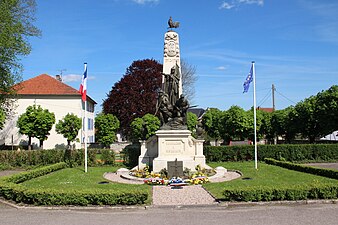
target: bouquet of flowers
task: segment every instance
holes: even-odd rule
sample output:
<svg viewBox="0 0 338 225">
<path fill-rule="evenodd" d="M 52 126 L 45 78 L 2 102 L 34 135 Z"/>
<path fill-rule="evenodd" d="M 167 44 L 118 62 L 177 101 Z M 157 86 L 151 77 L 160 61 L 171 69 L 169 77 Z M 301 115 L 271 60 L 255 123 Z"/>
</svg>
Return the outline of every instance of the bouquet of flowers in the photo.
<svg viewBox="0 0 338 225">
<path fill-rule="evenodd" d="M 164 185 L 166 183 L 164 179 L 158 177 L 152 178 L 154 177 L 149 177 L 151 178 L 144 179 L 144 183 L 150 185 Z"/>
</svg>

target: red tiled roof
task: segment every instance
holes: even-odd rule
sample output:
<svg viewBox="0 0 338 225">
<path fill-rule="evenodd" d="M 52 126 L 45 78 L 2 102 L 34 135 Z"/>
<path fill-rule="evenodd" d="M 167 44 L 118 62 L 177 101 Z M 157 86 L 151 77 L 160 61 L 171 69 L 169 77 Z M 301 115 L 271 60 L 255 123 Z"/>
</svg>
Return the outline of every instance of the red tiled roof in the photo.
<svg viewBox="0 0 338 225">
<path fill-rule="evenodd" d="M 46 74 L 42 74 L 38 76 L 27 80 L 22 82 L 15 85 L 14 88 L 17 92 L 17 94 L 22 95 L 80 95 L 79 91 L 70 86 L 67 85 Z"/>
<path fill-rule="evenodd" d="M 275 110 L 272 108 L 265 108 L 259 107 L 256 109 L 267 112 L 271 113 Z"/>
</svg>

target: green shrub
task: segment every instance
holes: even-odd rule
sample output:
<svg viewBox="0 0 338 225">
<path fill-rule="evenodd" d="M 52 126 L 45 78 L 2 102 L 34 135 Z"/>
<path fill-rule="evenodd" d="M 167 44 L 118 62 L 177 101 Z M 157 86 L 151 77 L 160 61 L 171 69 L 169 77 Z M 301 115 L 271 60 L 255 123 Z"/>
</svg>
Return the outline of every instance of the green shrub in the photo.
<svg viewBox="0 0 338 225">
<path fill-rule="evenodd" d="M 136 143 L 138 144 L 131 144 L 127 146 L 121 151 L 121 155 L 123 155 L 123 159 L 126 165 L 127 165 L 130 167 L 134 167 L 138 165 L 138 159 L 141 153 L 141 149 L 140 144 Z"/>
<path fill-rule="evenodd" d="M 298 145 L 288 144 L 282 145 L 258 145 L 258 160 L 262 161 L 266 158 L 280 159 L 284 159 L 287 161 L 338 161 L 338 145 L 334 144 L 306 144 Z M 250 145 L 243 145 L 241 146 L 204 146 L 204 154 L 209 162 L 233 161 L 254 160 L 254 146 Z"/>
<path fill-rule="evenodd" d="M 8 150 L 6 151 L 0 151 L 0 163 L 8 164 L 9 165 L 14 167 L 18 167 L 34 165 L 45 165 L 57 163 L 63 161 L 64 153 L 64 151 L 56 150 L 43 150 L 21 151 L 12 151 Z"/>
<path fill-rule="evenodd" d="M 328 169 L 322 168 L 318 168 L 304 165 L 292 163 L 290 162 L 279 161 L 274 159 L 268 158 L 266 158 L 265 161 L 268 164 L 274 165 L 289 169 L 298 171 L 312 174 L 326 177 L 336 179 L 338 179 L 338 170 Z"/>
<path fill-rule="evenodd" d="M 41 176 L 45 175 L 54 171 L 65 168 L 67 164 L 64 162 L 56 164 L 7 177 L 0 178 L 0 197 L 4 197 L 5 199 L 12 200 L 18 203 L 22 202 L 22 203 L 38 205 L 83 205 L 81 206 L 90 205 L 125 205 L 144 204 L 148 197 L 148 193 L 145 191 L 131 191 L 127 190 L 123 191 L 99 190 L 98 189 L 84 190 L 62 190 L 48 189 L 28 188 L 21 185 L 19 183 Z"/>
<path fill-rule="evenodd" d="M 73 166 L 80 165 L 84 164 L 84 149 L 75 150 L 69 151 L 71 150 L 57 150 L 51 149 L 53 150 L 42 150 L 20 151 L 13 151 L 9 150 L 5 151 L 0 151 L 0 164 L 6 165 L 12 167 L 42 166 L 53 164 L 61 162 L 67 162 L 68 166 L 72 167 Z M 96 153 L 102 149 L 88 149 L 88 166 L 96 166 Z"/>
<path fill-rule="evenodd" d="M 71 190 L 37 189 L 32 189 L 24 187 L 20 185 L 8 182 L 4 183 L 0 181 L 0 196 L 4 197 L 5 199 L 12 200 L 18 203 L 22 202 L 22 203 L 38 205 L 79 205 L 83 206 L 88 205 L 127 205 L 144 204 L 148 197 L 148 193 L 141 191 L 127 191 L 114 192 L 107 190 Z"/>
<path fill-rule="evenodd" d="M 43 167 L 26 172 L 18 173 L 20 174 L 15 174 L 11 176 L 3 178 L 5 181 L 17 184 L 37 177 L 45 175 L 58 170 L 63 169 L 67 167 L 67 164 L 64 162 L 60 162 L 62 163 L 59 163 L 48 166 Z"/>
<path fill-rule="evenodd" d="M 290 200 L 294 201 L 297 200 L 320 199 L 334 199 L 338 198 L 338 186 L 333 184 L 327 185 L 302 186 L 302 185 L 286 187 L 248 187 L 237 189 L 239 188 L 228 188 L 224 189 L 223 193 L 225 201 L 243 201 L 247 202 L 268 201 L 275 201 Z"/>
<path fill-rule="evenodd" d="M 106 165 L 115 165 L 115 155 L 113 151 L 109 149 L 104 149 L 100 150 L 101 154 L 101 159 L 104 163 Z"/>
<path fill-rule="evenodd" d="M 7 170 L 12 168 L 10 165 L 6 164 L 0 163 L 0 171 Z"/>
<path fill-rule="evenodd" d="M 64 161 L 68 163 L 70 167 L 82 165 L 84 165 L 84 161 L 85 155 L 84 149 L 79 149 L 77 150 L 72 150 L 71 153 L 69 151 L 65 150 L 64 155 L 65 153 Z M 88 166 L 94 166 L 97 164 L 96 161 L 96 155 L 99 150 L 97 149 L 87 149 L 87 160 Z M 68 154 L 70 155 L 70 159 L 68 155 L 68 161 L 66 155 Z"/>
</svg>

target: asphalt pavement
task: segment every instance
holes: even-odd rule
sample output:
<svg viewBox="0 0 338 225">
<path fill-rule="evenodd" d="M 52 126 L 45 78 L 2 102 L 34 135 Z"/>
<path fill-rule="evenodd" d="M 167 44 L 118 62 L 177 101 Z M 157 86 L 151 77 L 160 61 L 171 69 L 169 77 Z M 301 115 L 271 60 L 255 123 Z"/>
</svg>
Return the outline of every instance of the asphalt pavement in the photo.
<svg viewBox="0 0 338 225">
<path fill-rule="evenodd" d="M 338 170 L 338 163 L 309 163 L 305 165 L 316 167 L 322 168 L 333 169 Z"/>
<path fill-rule="evenodd" d="M 67 224 L 76 225 L 105 225 L 109 224 L 124 225 L 142 224 L 153 225 L 157 224 L 166 225 L 172 224 L 197 225 L 211 225 L 215 224 L 234 225 L 259 225 L 263 224 L 274 225 L 330 225 L 337 224 L 338 218 L 338 204 L 308 204 L 298 205 L 292 204 L 290 205 L 281 205 L 277 206 L 265 205 L 230 207 L 215 206 L 209 207 L 153 207 L 145 208 L 139 207 L 128 209 L 124 208 L 120 209 L 112 208 L 88 209 L 84 208 L 80 209 L 66 209 L 24 208 L 18 209 L 7 206 L 0 206 L 0 225 L 63 225 Z"/>
</svg>

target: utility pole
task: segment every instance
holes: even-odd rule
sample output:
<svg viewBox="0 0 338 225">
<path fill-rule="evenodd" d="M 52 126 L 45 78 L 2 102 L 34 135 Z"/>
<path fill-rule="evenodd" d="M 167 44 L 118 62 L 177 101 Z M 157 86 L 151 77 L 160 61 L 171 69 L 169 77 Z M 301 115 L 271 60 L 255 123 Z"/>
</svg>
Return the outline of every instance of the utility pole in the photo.
<svg viewBox="0 0 338 225">
<path fill-rule="evenodd" d="M 272 85 L 272 103 L 273 111 L 275 111 L 275 87 L 273 83 Z"/>
<path fill-rule="evenodd" d="M 273 83 L 272 85 L 272 103 L 273 111 L 275 111 L 275 87 Z M 274 145 L 278 144 L 277 143 L 277 137 L 276 136 L 272 139 L 274 139 Z"/>
</svg>

